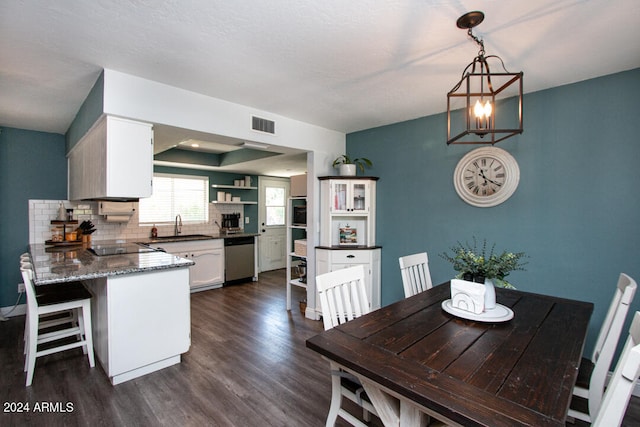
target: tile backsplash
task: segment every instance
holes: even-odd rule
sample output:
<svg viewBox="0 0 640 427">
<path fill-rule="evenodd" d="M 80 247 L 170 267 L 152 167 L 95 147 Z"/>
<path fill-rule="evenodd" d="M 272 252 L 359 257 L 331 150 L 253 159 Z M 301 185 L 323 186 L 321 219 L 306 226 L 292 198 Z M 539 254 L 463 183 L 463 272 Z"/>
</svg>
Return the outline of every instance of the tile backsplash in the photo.
<svg viewBox="0 0 640 427">
<path fill-rule="evenodd" d="M 150 237 L 152 225 L 139 225 L 138 208 L 127 222 L 107 222 L 105 217 L 98 214 L 98 202 L 90 201 L 77 202 L 64 200 L 29 200 L 29 244 L 42 243 L 51 239 L 52 227 L 51 221 L 57 219 L 60 201 L 66 209 L 73 209 L 73 218 L 80 223 L 85 220 L 91 220 L 97 230 L 92 235 L 92 240 L 96 241 L 109 240 L 142 240 Z M 222 220 L 222 214 L 240 212 L 240 224 L 244 224 L 244 217 L 242 206 L 234 205 L 209 204 L 209 220 L 207 224 L 190 224 L 183 222 L 182 234 L 217 234 Z M 156 224 L 159 236 L 174 235 L 174 224 Z"/>
</svg>

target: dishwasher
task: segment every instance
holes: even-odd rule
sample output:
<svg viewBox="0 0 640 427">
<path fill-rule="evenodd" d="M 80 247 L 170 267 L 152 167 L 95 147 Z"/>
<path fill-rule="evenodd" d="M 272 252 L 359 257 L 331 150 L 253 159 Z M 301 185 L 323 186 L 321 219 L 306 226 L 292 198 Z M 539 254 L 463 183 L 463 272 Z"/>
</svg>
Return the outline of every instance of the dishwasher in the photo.
<svg viewBox="0 0 640 427">
<path fill-rule="evenodd" d="M 245 279 L 254 277 L 255 273 L 254 269 L 255 265 L 254 242 L 254 236 L 248 237 L 224 238 L 225 256 L 225 285 L 237 283 Z"/>
</svg>

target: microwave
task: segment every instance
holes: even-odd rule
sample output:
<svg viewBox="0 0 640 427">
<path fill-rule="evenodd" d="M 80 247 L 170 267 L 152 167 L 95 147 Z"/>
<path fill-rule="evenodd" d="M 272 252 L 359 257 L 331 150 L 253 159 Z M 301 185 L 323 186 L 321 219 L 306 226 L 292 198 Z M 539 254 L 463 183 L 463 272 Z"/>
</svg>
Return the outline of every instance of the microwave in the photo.
<svg viewBox="0 0 640 427">
<path fill-rule="evenodd" d="M 293 206 L 293 215 L 292 224 L 295 225 L 306 225 L 307 223 L 307 209 L 306 205 L 301 205 L 299 206 Z"/>
</svg>

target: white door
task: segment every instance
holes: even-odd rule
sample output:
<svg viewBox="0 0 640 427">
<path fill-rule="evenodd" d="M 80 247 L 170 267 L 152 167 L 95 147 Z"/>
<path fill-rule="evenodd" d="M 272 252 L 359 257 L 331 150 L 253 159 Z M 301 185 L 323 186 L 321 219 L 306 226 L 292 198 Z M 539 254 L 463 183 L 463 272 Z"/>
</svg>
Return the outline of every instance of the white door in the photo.
<svg viewBox="0 0 640 427">
<path fill-rule="evenodd" d="M 259 269 L 261 272 L 284 268 L 286 264 L 286 201 L 289 195 L 290 180 L 286 178 L 259 177 L 259 222 L 260 226 L 259 231 L 260 235 L 258 239 L 259 255 Z"/>
</svg>

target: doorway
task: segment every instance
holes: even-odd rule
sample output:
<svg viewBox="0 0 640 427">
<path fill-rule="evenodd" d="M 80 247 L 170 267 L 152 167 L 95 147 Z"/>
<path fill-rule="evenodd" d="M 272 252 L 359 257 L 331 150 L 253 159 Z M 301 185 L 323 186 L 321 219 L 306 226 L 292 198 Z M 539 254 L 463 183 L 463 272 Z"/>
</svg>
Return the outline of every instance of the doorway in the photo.
<svg viewBox="0 0 640 427">
<path fill-rule="evenodd" d="M 285 178 L 265 177 L 259 176 L 259 195 L 258 199 L 259 203 L 258 216 L 260 226 L 259 229 L 258 247 L 259 255 L 259 271 L 262 272 L 285 268 L 286 264 L 286 202 L 290 192 L 290 178 Z"/>
</svg>

